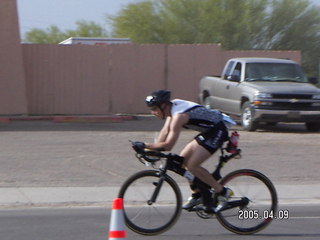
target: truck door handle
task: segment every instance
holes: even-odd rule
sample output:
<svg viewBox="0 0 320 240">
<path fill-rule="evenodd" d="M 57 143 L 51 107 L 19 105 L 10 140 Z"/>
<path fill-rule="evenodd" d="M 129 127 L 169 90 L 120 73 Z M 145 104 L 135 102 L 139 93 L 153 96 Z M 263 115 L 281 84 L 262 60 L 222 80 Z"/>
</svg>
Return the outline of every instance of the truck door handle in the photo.
<svg viewBox="0 0 320 240">
<path fill-rule="evenodd" d="M 226 87 L 227 90 L 231 88 L 230 87 L 228 84 Z"/>
</svg>

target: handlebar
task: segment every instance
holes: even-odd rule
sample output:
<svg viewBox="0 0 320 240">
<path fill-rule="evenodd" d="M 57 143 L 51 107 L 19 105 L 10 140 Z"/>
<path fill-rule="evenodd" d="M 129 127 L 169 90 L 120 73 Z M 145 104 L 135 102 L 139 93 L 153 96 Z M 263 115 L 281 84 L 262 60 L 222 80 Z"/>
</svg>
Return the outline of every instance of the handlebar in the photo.
<svg viewBox="0 0 320 240">
<path fill-rule="evenodd" d="M 148 162 L 150 163 L 154 163 L 160 160 L 161 159 L 167 159 L 173 154 L 166 154 L 159 151 L 155 151 L 150 149 L 145 148 L 141 149 L 138 150 L 133 147 L 136 152 L 136 155 L 138 159 L 143 159 Z"/>
</svg>

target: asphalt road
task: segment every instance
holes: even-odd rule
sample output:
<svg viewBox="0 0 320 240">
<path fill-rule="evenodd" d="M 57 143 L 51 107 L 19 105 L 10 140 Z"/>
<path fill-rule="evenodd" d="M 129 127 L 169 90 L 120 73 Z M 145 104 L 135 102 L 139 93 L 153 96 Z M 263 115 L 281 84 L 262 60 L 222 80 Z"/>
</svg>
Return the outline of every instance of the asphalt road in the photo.
<svg viewBox="0 0 320 240">
<path fill-rule="evenodd" d="M 35 208 L 33 209 L 13 209 L 0 211 L 0 232 L 1 240 L 76 240 L 87 240 L 108 239 L 110 212 L 105 208 L 57 208 L 53 209 L 43 208 Z M 283 220 L 274 220 L 267 228 L 256 234 L 248 236 L 237 235 L 226 230 L 215 219 L 205 220 L 199 218 L 193 213 L 184 212 L 175 226 L 168 231 L 160 235 L 147 237 L 139 235 L 126 228 L 127 240 L 144 239 L 171 240 L 192 240 L 200 238 L 204 240 L 214 239 L 219 240 L 228 240 L 257 239 L 261 240 L 268 239 L 291 240 L 318 240 L 320 237 L 320 205 L 301 206 L 290 205 L 281 207 L 288 210 L 290 214 L 289 219 Z"/>
</svg>

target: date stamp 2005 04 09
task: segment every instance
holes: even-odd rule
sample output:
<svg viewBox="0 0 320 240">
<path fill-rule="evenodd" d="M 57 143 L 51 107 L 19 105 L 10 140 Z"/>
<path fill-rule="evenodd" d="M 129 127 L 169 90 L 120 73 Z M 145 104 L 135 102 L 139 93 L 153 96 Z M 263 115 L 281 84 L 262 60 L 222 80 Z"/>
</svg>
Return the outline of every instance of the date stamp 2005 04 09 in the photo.
<svg viewBox="0 0 320 240">
<path fill-rule="evenodd" d="M 265 219 L 277 219 L 284 220 L 289 219 L 289 210 L 281 210 L 281 209 L 276 211 L 270 210 L 265 210 L 261 211 L 256 209 L 243 209 L 238 211 L 238 218 L 241 220 L 246 220 Z"/>
</svg>

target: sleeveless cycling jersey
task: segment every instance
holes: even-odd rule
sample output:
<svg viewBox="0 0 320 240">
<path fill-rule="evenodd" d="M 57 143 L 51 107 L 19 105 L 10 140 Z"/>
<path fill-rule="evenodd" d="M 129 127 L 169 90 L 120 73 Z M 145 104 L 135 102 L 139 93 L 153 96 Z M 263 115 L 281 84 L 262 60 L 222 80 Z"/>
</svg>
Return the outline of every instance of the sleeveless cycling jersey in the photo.
<svg viewBox="0 0 320 240">
<path fill-rule="evenodd" d="M 175 99 L 171 101 L 172 103 L 171 116 L 173 116 L 180 113 L 186 113 L 189 115 L 189 119 L 188 123 L 184 125 L 185 128 L 192 129 L 201 132 L 205 131 L 211 128 L 212 128 L 223 120 L 223 117 L 221 112 L 217 110 L 208 109 L 196 103 L 189 101 L 179 99 Z"/>
</svg>

